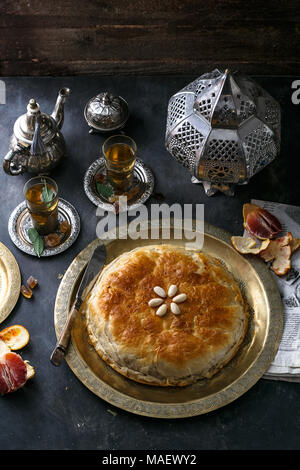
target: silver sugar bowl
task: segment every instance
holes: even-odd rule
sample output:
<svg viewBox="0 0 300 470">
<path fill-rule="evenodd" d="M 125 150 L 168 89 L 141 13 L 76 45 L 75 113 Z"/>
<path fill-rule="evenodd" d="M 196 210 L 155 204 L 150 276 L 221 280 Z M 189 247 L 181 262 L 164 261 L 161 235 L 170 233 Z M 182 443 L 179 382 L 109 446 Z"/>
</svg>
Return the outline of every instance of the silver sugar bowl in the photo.
<svg viewBox="0 0 300 470">
<path fill-rule="evenodd" d="M 128 104 L 122 97 L 114 95 L 108 92 L 102 92 L 89 100 L 84 109 L 84 115 L 88 125 L 90 128 L 89 133 L 99 132 L 102 133 L 114 131 L 123 128 L 128 119 L 129 115 Z"/>
<path fill-rule="evenodd" d="M 61 131 L 64 120 L 64 107 L 65 101 L 70 92 L 69 88 L 62 88 L 59 92 L 53 111 L 51 115 L 41 112 L 39 104 L 34 98 L 30 99 L 27 108 L 27 112 L 19 117 L 15 122 L 12 135 L 10 141 L 9 150 L 4 158 L 3 165 L 4 171 L 10 175 L 18 175 L 25 172 L 46 174 L 60 162 L 61 158 L 65 155 L 66 147 L 64 138 Z"/>
<path fill-rule="evenodd" d="M 204 74 L 175 94 L 169 99 L 165 140 L 166 148 L 172 156 L 188 170 L 192 176 L 192 183 L 202 183 L 207 195 L 210 196 L 220 191 L 228 195 L 233 195 L 235 185 L 247 184 L 250 178 L 275 159 L 280 150 L 280 127 L 281 115 L 279 103 L 251 78 L 236 73 L 232 74 L 227 69 L 224 73 L 216 69 L 214 71 Z"/>
</svg>

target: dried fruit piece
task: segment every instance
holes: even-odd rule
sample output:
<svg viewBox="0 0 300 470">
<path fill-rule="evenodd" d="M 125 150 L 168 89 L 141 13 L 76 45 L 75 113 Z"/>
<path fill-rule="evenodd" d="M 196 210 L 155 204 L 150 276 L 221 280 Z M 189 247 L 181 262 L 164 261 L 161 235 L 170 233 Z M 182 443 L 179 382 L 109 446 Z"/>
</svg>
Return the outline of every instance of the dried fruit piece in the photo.
<svg viewBox="0 0 300 470">
<path fill-rule="evenodd" d="M 59 245 L 61 241 L 61 237 L 59 234 L 55 233 L 51 233 L 51 234 L 45 236 L 44 239 L 45 242 L 47 246 L 51 248 Z"/>
<path fill-rule="evenodd" d="M 120 193 L 121 196 L 127 197 L 127 201 L 130 201 L 138 195 L 142 190 L 141 186 L 140 188 L 140 183 L 138 183 L 132 187 L 129 191 Z"/>
<path fill-rule="evenodd" d="M 242 254 L 258 254 L 265 250 L 268 246 L 270 242 L 270 240 L 269 239 L 263 240 L 259 247 L 257 245 L 256 240 L 250 237 L 236 236 L 232 236 L 231 238 L 232 244 L 237 251 Z"/>
<path fill-rule="evenodd" d="M 22 285 L 20 289 L 20 290 L 22 294 L 25 298 L 29 299 L 31 298 L 33 293 L 32 292 L 32 291 L 28 286 Z"/>
<path fill-rule="evenodd" d="M 282 228 L 280 222 L 275 216 L 265 209 L 253 204 L 244 204 L 243 208 L 244 226 L 247 231 L 252 235 L 260 239 L 272 239 L 281 232 Z"/>
<path fill-rule="evenodd" d="M 4 329 L 4 330 L 0 331 L 0 339 L 13 351 L 18 350 L 24 347 L 28 344 L 29 340 L 29 335 L 28 330 L 24 327 L 20 325 L 14 325 Z"/>
<path fill-rule="evenodd" d="M 59 227 L 59 231 L 64 234 L 65 234 L 69 233 L 71 229 L 71 226 L 66 220 L 62 222 L 61 223 Z"/>
<path fill-rule="evenodd" d="M 104 183 L 106 179 L 106 175 L 102 173 L 97 173 L 94 178 L 95 182 Z"/>
<path fill-rule="evenodd" d="M 267 262 L 272 262 L 271 268 L 275 273 L 276 275 L 281 276 L 285 275 L 289 271 L 291 267 L 291 259 L 290 261 L 292 251 L 290 243 L 294 239 L 289 231 L 285 236 L 270 241 L 270 243 L 266 250 L 260 253 L 260 256 Z"/>
<path fill-rule="evenodd" d="M 33 289 L 38 285 L 38 281 L 32 276 L 30 276 L 27 280 L 27 285 L 28 285 L 30 289 Z"/>
</svg>

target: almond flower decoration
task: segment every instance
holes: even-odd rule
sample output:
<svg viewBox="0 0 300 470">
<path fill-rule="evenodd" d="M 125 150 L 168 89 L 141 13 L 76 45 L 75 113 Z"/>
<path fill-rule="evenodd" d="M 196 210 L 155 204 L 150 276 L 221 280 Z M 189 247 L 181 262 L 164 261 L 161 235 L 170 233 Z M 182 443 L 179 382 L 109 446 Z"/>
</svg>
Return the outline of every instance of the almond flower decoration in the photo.
<svg viewBox="0 0 300 470">
<path fill-rule="evenodd" d="M 164 289 L 159 286 L 155 286 L 153 290 L 159 297 L 154 298 L 149 301 L 148 304 L 151 307 L 158 307 L 156 311 L 156 315 L 160 317 L 164 316 L 167 312 L 167 304 L 163 301 L 168 297 L 173 299 L 170 305 L 170 308 L 173 314 L 178 315 L 182 312 L 181 311 L 178 305 L 183 302 L 187 299 L 187 295 L 183 293 L 176 295 L 178 290 L 177 285 L 171 285 L 168 290 L 168 295 Z"/>
</svg>

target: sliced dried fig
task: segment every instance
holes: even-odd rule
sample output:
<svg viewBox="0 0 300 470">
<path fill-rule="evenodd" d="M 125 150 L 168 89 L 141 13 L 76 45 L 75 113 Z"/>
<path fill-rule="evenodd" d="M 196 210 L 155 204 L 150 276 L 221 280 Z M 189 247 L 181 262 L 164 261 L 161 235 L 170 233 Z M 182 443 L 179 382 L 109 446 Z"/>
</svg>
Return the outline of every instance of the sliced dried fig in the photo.
<svg viewBox="0 0 300 470">
<path fill-rule="evenodd" d="M 71 230 L 71 226 L 65 219 L 64 221 L 60 223 L 59 229 L 60 233 L 64 234 L 68 234 Z"/>
<path fill-rule="evenodd" d="M 289 231 L 285 236 L 270 241 L 270 243 L 264 251 L 259 254 L 266 262 L 272 262 L 271 268 L 275 273 L 276 275 L 281 276 L 285 275 L 290 270 L 291 266 L 291 260 L 290 260 L 292 252 L 290 243 L 292 242 L 293 238 Z"/>
<path fill-rule="evenodd" d="M 232 244 L 237 251 L 242 254 L 258 254 L 265 250 L 268 246 L 270 242 L 270 240 L 263 240 L 261 244 L 257 246 L 256 240 L 250 237 L 236 236 L 232 236 L 231 238 Z"/>
<path fill-rule="evenodd" d="M 54 233 L 52 233 L 45 236 L 44 240 L 47 246 L 48 247 L 53 248 L 51 247 L 55 247 L 59 245 L 63 237 L 62 234 Z"/>
<path fill-rule="evenodd" d="M 265 209 L 253 204 L 244 204 L 243 208 L 244 226 L 247 231 L 253 236 L 263 240 L 268 239 L 272 239 L 282 231 L 282 227 L 279 221 L 275 216 Z"/>
</svg>

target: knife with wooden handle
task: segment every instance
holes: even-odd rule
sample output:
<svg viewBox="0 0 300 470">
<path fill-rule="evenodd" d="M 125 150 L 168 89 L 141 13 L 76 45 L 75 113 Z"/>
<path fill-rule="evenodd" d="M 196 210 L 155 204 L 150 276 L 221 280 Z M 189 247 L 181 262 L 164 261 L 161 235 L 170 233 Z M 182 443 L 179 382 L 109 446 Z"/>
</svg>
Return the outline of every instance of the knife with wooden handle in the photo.
<svg viewBox="0 0 300 470">
<path fill-rule="evenodd" d="M 94 285 L 99 273 L 105 264 L 106 258 L 106 250 L 104 245 L 100 245 L 95 249 L 91 258 L 87 266 L 80 284 L 76 294 L 76 297 L 65 324 L 55 347 L 51 355 L 50 359 L 53 365 L 58 366 L 60 365 L 66 353 L 69 343 L 74 322 L 82 303 Z"/>
</svg>

